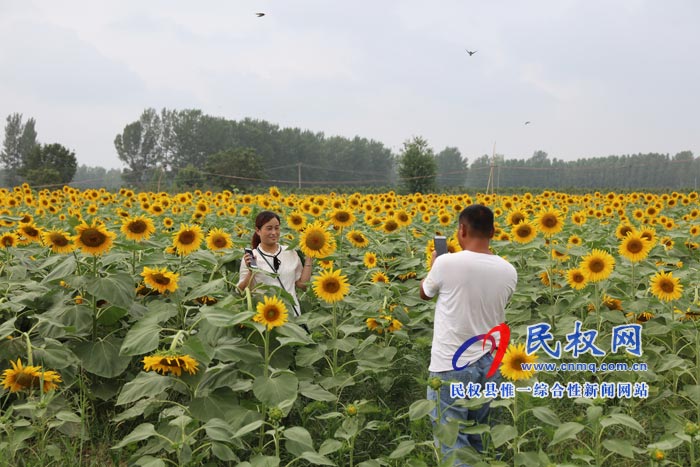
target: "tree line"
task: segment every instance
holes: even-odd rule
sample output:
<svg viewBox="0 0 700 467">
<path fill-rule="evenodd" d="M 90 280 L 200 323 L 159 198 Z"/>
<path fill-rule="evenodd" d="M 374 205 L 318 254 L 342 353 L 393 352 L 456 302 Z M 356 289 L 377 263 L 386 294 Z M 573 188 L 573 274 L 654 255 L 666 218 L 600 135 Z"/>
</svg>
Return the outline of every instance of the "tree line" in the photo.
<svg viewBox="0 0 700 467">
<path fill-rule="evenodd" d="M 22 114 L 15 113 L 8 116 L 6 120 L 4 141 L 0 153 L 0 164 L 2 168 L 3 182 L 6 186 L 14 186 L 27 182 L 34 186 L 46 184 L 61 184 L 71 182 L 77 169 L 77 161 L 74 152 L 58 143 L 42 144 L 37 141 L 37 133 L 35 129 L 36 121 L 31 117 L 24 123 Z"/>
<path fill-rule="evenodd" d="M 418 137 L 407 139 L 397 155 L 381 142 L 356 136 L 352 139 L 298 128 L 284 128 L 266 121 L 248 118 L 238 121 L 207 115 L 196 109 L 175 110 L 147 108 L 135 122 L 127 124 L 114 140 L 115 149 L 125 168 L 107 170 L 100 167 L 77 166 L 74 153 L 59 144 L 43 145 L 37 143 L 34 118 L 23 122 L 21 114 L 12 114 L 7 119 L 4 142 L 0 159 L 4 186 L 12 186 L 26 181 L 33 185 L 74 182 L 80 188 L 101 187 L 113 189 L 123 185 L 150 190 L 224 189 L 265 187 L 275 185 L 291 188 L 399 188 L 405 192 L 424 192 L 465 189 L 485 190 L 490 177 L 494 188 L 617 189 L 695 188 L 700 177 L 700 160 L 687 150 L 674 155 L 656 153 L 586 158 L 570 161 L 552 158 L 544 151 L 537 151 L 529 158 L 505 158 L 501 155 L 484 155 L 469 162 L 456 147 L 448 147 L 436 153 L 425 139 Z"/>
</svg>

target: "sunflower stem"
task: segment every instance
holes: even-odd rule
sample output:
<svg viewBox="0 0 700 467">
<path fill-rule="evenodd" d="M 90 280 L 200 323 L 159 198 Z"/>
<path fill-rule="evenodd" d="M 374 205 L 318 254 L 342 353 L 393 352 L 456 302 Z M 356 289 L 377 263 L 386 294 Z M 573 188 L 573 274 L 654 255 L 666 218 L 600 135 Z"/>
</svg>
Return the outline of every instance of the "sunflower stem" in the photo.
<svg viewBox="0 0 700 467">
<path fill-rule="evenodd" d="M 179 343 L 182 336 L 184 335 L 185 331 L 181 330 L 178 330 L 176 334 L 175 334 L 171 343 L 169 349 L 170 352 L 174 352 L 178 346 Z"/>
<path fill-rule="evenodd" d="M 27 365 L 29 366 L 33 366 L 33 356 L 31 340 L 28 332 L 23 333 L 23 334 L 25 338 L 27 349 Z"/>
<path fill-rule="evenodd" d="M 333 358 L 332 373 L 335 377 L 337 366 L 338 349 L 337 346 L 337 322 L 336 311 L 337 305 L 333 303 L 333 307 L 332 318 L 333 318 L 332 325 L 333 325 L 332 330 L 334 346 L 333 353 Z"/>
<path fill-rule="evenodd" d="M 93 255 L 92 267 L 94 276 L 97 277 L 97 255 Z"/>
</svg>

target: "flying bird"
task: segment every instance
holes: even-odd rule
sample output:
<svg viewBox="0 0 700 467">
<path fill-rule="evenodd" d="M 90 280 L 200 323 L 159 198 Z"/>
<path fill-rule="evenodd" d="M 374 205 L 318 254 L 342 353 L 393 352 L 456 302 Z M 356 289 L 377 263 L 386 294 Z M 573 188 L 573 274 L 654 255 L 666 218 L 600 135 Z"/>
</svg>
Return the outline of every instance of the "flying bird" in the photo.
<svg viewBox="0 0 700 467">
<path fill-rule="evenodd" d="M 527 121 L 523 124 L 528 125 L 532 122 L 528 121 Z"/>
<path fill-rule="evenodd" d="M 256 12 L 258 13 L 255 13 L 257 17 L 260 17 L 265 16 L 265 13 L 260 12 Z"/>
<path fill-rule="evenodd" d="M 465 49 L 469 55 L 470 56 L 474 55 L 477 51 L 475 50 L 476 51 L 471 51 L 467 49 Z"/>
</svg>

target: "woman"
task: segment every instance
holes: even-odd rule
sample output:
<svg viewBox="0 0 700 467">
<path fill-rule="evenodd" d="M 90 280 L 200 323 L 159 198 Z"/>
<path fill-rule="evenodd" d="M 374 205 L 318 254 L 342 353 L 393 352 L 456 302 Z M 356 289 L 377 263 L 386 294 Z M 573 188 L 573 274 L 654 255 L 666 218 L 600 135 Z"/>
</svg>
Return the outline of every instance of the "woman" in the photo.
<svg viewBox="0 0 700 467">
<path fill-rule="evenodd" d="M 279 244 L 281 219 L 276 213 L 269 211 L 262 211 L 257 216 L 255 222 L 256 229 L 251 242 L 253 258 L 249 253 L 245 253 L 240 269 L 239 289 L 252 288 L 257 284 L 262 284 L 281 287 L 293 297 L 294 301 L 292 305 L 294 316 L 299 316 L 301 311 L 296 293 L 296 287 L 304 290 L 311 277 L 313 262 L 312 258 L 306 256 L 303 266 L 296 251 L 286 249 L 286 247 Z M 260 272 L 250 268 L 254 256 L 256 267 Z M 274 273 L 274 275 L 269 275 L 265 273 Z"/>
</svg>

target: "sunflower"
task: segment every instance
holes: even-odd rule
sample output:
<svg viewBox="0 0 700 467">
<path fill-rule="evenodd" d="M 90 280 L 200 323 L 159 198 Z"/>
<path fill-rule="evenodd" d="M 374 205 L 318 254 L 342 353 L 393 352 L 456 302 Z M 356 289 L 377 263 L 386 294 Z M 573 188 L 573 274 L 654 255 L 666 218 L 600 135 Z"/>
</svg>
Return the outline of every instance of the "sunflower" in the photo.
<svg viewBox="0 0 700 467">
<path fill-rule="evenodd" d="M 567 271 L 566 275 L 566 279 L 569 286 L 576 290 L 582 289 L 588 284 L 588 280 L 582 270 L 578 268 L 574 268 Z"/>
<path fill-rule="evenodd" d="M 124 219 L 121 228 L 121 232 L 130 240 L 138 241 L 147 240 L 155 231 L 155 227 L 151 219 L 143 215 Z"/>
<path fill-rule="evenodd" d="M 412 220 L 412 216 L 404 210 L 399 210 L 394 214 L 394 218 L 398 224 L 402 227 L 405 227 L 411 224 Z"/>
<path fill-rule="evenodd" d="M 649 227 L 644 227 L 639 232 L 642 237 L 648 240 L 651 249 L 656 244 L 657 240 L 657 236 L 656 232 L 653 228 Z"/>
<path fill-rule="evenodd" d="M 352 230 L 347 233 L 346 237 L 354 246 L 358 248 L 362 248 L 366 247 L 369 243 L 369 241 L 365 235 L 361 232 L 357 230 Z"/>
<path fill-rule="evenodd" d="M 635 227 L 627 223 L 621 223 L 616 229 L 616 230 L 615 234 L 618 239 L 623 240 L 627 235 L 627 234 L 636 232 L 636 231 Z"/>
<path fill-rule="evenodd" d="M 532 241 L 537 236 L 537 232 L 533 224 L 532 224 L 527 221 L 522 221 L 511 228 L 511 238 L 517 242 L 517 243 L 526 244 Z"/>
<path fill-rule="evenodd" d="M 378 283 L 380 282 L 388 284 L 390 281 L 388 277 L 384 272 L 380 271 L 377 271 L 372 274 L 371 279 L 372 283 Z"/>
<path fill-rule="evenodd" d="M 268 330 L 284 325 L 288 319 L 288 311 L 284 303 L 274 296 L 272 297 L 264 296 L 264 301 L 258 303 L 256 308 L 257 313 L 253 318 L 254 321 L 267 326 Z"/>
<path fill-rule="evenodd" d="M 659 299 L 663 301 L 670 301 L 679 299 L 682 294 L 683 286 L 678 278 L 674 278 L 672 272 L 667 273 L 659 270 L 652 278 L 650 282 L 651 284 L 651 292 Z"/>
<path fill-rule="evenodd" d="M 30 223 L 20 223 L 17 232 L 20 238 L 19 244 L 28 244 L 34 242 L 41 243 L 41 230 L 32 222 Z"/>
<path fill-rule="evenodd" d="M 622 311 L 623 309 L 621 300 L 613 298 L 606 294 L 604 294 L 602 300 L 603 305 L 605 305 L 609 310 L 613 310 Z"/>
<path fill-rule="evenodd" d="M 337 270 L 332 270 L 324 271 L 314 280 L 313 287 L 314 291 L 318 297 L 329 303 L 341 301 L 349 291 L 349 286 L 346 276 L 341 275 L 341 269 Z"/>
<path fill-rule="evenodd" d="M 306 225 L 306 219 L 302 212 L 294 211 L 287 216 L 287 223 L 293 230 L 298 231 L 303 230 Z"/>
<path fill-rule="evenodd" d="M 373 331 L 377 330 L 375 331 L 380 334 L 384 331 L 383 330 L 381 323 L 374 318 L 367 318 L 366 323 L 367 326 L 369 330 Z"/>
<path fill-rule="evenodd" d="M 161 294 L 167 292 L 165 291 L 174 292 L 178 287 L 179 274 L 170 272 L 165 268 L 153 268 L 145 267 L 141 274 L 144 278 L 145 284 L 150 288 L 156 290 Z"/>
<path fill-rule="evenodd" d="M 654 314 L 647 311 L 637 314 L 630 312 L 625 314 L 625 317 L 632 321 L 636 322 L 637 324 L 641 324 L 646 322 L 654 318 Z"/>
<path fill-rule="evenodd" d="M 83 222 L 76 228 L 77 233 L 73 238 L 76 245 L 85 253 L 96 255 L 100 255 L 110 250 L 112 246 L 116 234 L 105 229 L 102 223 L 98 223 L 97 221 L 93 221 L 91 225 Z"/>
<path fill-rule="evenodd" d="M 300 243 L 300 248 L 305 255 L 314 258 L 324 258 L 332 254 L 336 248 L 334 240 L 326 230 L 321 222 L 314 222 L 306 227 L 301 236 Z"/>
<path fill-rule="evenodd" d="M 563 229 L 564 224 L 562 219 L 563 215 L 558 209 L 548 209 L 547 211 L 543 211 L 537 216 L 536 221 L 538 229 L 546 236 L 549 237 L 559 232 Z"/>
<path fill-rule="evenodd" d="M 572 246 L 578 246 L 582 245 L 582 240 L 579 236 L 574 234 L 570 236 L 567 242 L 567 246 L 571 247 Z"/>
<path fill-rule="evenodd" d="M 42 233 L 43 241 L 46 246 L 50 246 L 53 252 L 62 254 L 71 252 L 75 249 L 75 245 L 72 243 L 71 236 L 62 230 L 53 229 L 46 232 Z"/>
<path fill-rule="evenodd" d="M 206 240 L 207 245 L 210 250 L 215 251 L 224 249 L 231 248 L 233 244 L 230 235 L 222 229 L 218 228 L 212 228 L 207 235 Z"/>
<path fill-rule="evenodd" d="M 635 231 L 634 231 L 627 234 L 626 236 L 619 246 L 619 253 L 633 263 L 641 261 L 647 257 L 651 248 L 651 244 L 643 237 Z"/>
<path fill-rule="evenodd" d="M 391 321 L 387 329 L 388 332 L 393 332 L 397 331 L 401 329 L 403 325 L 402 324 L 399 320 L 395 319 L 391 319 Z"/>
<path fill-rule="evenodd" d="M 522 364 L 532 364 L 537 360 L 538 356 L 534 354 L 529 355 L 525 351 L 525 344 L 520 344 L 516 345 L 510 344 L 504 356 L 500 370 L 502 375 L 512 381 L 522 380 L 531 378 L 535 372 L 534 368 L 524 369 Z"/>
<path fill-rule="evenodd" d="M 332 224 L 337 227 L 347 227 L 352 225 L 356 220 L 356 218 L 352 211 L 344 209 L 336 209 L 328 215 L 329 218 Z"/>
<path fill-rule="evenodd" d="M 452 216 L 445 212 L 443 212 L 439 214 L 438 218 L 439 222 L 442 226 L 446 226 L 451 224 L 452 222 Z"/>
<path fill-rule="evenodd" d="M 177 254 L 185 256 L 199 249 L 203 238 L 203 234 L 199 225 L 191 225 L 181 224 L 180 230 L 173 235 L 173 245 L 177 250 Z"/>
<path fill-rule="evenodd" d="M 539 275 L 540 281 L 545 287 L 550 287 L 551 283 L 550 277 L 548 271 L 541 271 Z"/>
<path fill-rule="evenodd" d="M 159 372 L 164 375 L 170 373 L 177 376 L 181 376 L 183 370 L 192 375 L 196 374 L 198 368 L 198 362 L 193 358 L 187 354 L 183 355 L 175 354 L 167 352 L 163 352 L 150 356 L 144 357 L 142 361 L 144 366 L 144 371 L 154 371 Z"/>
<path fill-rule="evenodd" d="M 377 257 L 375 253 L 371 252 L 366 252 L 364 256 L 363 261 L 364 265 L 369 269 L 373 268 L 377 266 Z"/>
<path fill-rule="evenodd" d="M 389 216 L 391 217 L 387 217 L 382 226 L 382 230 L 383 232 L 388 234 L 396 231 L 400 229 L 402 227 L 401 226 L 393 216 Z"/>
<path fill-rule="evenodd" d="M 567 261 L 570 257 L 567 253 L 556 249 L 557 248 L 553 248 L 551 252 L 551 254 L 552 258 L 558 261 Z"/>
<path fill-rule="evenodd" d="M 591 253 L 583 257 L 580 267 L 589 282 L 598 282 L 608 278 L 613 271 L 615 260 L 611 254 L 599 249 L 593 249 Z"/>
<path fill-rule="evenodd" d="M 269 188 L 269 191 L 268 191 L 271 197 L 276 200 L 280 199 L 282 196 L 281 192 L 279 190 L 276 186 L 273 186 Z"/>
<path fill-rule="evenodd" d="M 527 221 L 528 219 L 527 214 L 519 209 L 516 209 L 509 212 L 506 219 L 506 223 L 511 226 L 517 225 L 519 223 L 523 221 Z"/>
<path fill-rule="evenodd" d="M 16 362 L 10 361 L 12 368 L 5 369 L 3 373 L 2 386 L 12 392 L 17 392 L 21 390 L 41 387 L 44 393 L 57 388 L 57 383 L 62 382 L 60 375 L 56 372 L 51 370 L 42 370 L 42 366 L 23 366 L 20 358 Z"/>
</svg>

